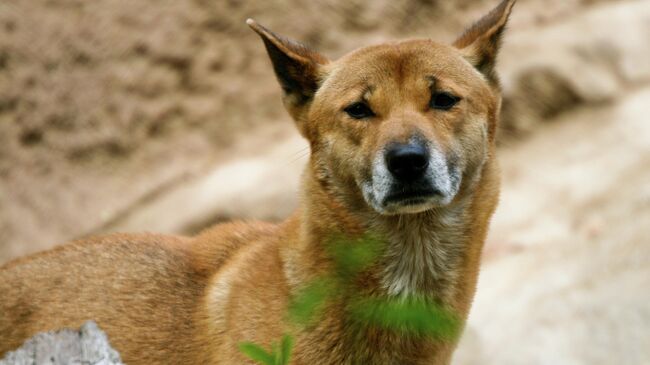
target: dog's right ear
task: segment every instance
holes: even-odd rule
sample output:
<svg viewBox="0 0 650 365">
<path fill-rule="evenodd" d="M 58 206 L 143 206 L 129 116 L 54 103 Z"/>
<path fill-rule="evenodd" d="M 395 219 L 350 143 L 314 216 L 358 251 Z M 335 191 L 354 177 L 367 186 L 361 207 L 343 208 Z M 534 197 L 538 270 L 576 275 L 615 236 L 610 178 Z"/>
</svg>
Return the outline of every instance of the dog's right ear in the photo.
<svg viewBox="0 0 650 365">
<path fill-rule="evenodd" d="M 287 109 L 294 118 L 298 119 L 301 111 L 312 99 L 319 86 L 321 79 L 321 66 L 329 62 L 327 58 L 299 43 L 279 36 L 249 18 L 246 22 L 263 40 L 278 80 L 284 92 L 284 102 Z"/>
</svg>

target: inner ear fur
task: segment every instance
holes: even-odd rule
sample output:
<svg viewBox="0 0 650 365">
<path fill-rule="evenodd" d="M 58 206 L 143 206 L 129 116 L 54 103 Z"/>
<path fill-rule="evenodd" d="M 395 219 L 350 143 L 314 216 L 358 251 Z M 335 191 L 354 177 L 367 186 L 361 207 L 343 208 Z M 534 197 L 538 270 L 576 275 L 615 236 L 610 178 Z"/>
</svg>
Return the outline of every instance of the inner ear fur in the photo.
<svg viewBox="0 0 650 365">
<path fill-rule="evenodd" d="M 495 72 L 496 59 L 501 44 L 501 40 L 509 17 L 516 0 L 503 0 L 498 6 L 466 30 L 453 44 L 456 48 L 460 49 L 466 59 L 477 69 L 486 76 L 493 85 L 498 85 L 498 78 Z"/>
<path fill-rule="evenodd" d="M 277 78 L 284 92 L 284 101 L 287 108 L 292 115 L 296 118 L 300 108 L 311 101 L 321 82 L 320 67 L 328 63 L 328 59 L 320 54 L 299 43 L 276 34 L 249 18 L 247 23 L 262 39 L 271 61 Z"/>
</svg>

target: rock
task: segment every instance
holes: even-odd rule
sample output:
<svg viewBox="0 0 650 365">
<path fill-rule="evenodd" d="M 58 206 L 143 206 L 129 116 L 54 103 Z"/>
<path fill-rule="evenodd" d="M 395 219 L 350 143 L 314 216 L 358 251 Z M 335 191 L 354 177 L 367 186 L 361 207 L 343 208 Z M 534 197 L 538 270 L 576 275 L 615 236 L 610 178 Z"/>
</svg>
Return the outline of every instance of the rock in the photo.
<svg viewBox="0 0 650 365">
<path fill-rule="evenodd" d="M 30 339 L 21 347 L 15 351 L 9 353 L 4 359 L 0 360 L 0 365 L 41 365 L 45 364 L 58 365 L 71 365 L 75 364 L 94 365 L 123 365 L 118 352 L 110 346 L 107 336 L 92 320 L 83 324 L 78 331 L 67 329 L 38 334 Z"/>
<path fill-rule="evenodd" d="M 504 100 L 502 121 L 504 136 L 527 134 L 537 129 L 539 123 L 557 119 L 558 115 L 582 105 L 595 106 L 621 98 L 628 90 L 650 82 L 650 63 L 646 61 L 650 56 L 650 6 L 647 1 L 625 1 L 599 4 L 571 17 L 565 17 L 543 27 L 527 27 L 523 29 L 511 29 L 506 38 L 499 67 L 503 83 Z"/>
</svg>

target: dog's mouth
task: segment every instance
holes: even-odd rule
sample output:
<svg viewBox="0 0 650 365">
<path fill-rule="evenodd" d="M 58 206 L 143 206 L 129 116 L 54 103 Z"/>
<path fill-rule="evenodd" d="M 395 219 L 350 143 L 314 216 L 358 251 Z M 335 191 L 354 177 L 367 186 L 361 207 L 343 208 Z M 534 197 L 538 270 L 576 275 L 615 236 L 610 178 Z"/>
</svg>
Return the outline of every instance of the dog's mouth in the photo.
<svg viewBox="0 0 650 365">
<path fill-rule="evenodd" d="M 442 199 L 442 194 L 438 191 L 431 188 L 425 189 L 400 189 L 400 190 L 390 194 L 385 198 L 382 205 L 387 213 L 417 213 L 431 208 Z"/>
<path fill-rule="evenodd" d="M 442 194 L 436 190 L 430 188 L 428 189 L 402 189 L 387 196 L 384 200 L 384 205 L 391 205 L 396 204 L 405 206 L 408 205 L 414 205 L 421 204 L 436 197 L 440 197 Z"/>
<path fill-rule="evenodd" d="M 362 191 L 365 199 L 372 208 L 381 214 L 391 215 L 398 214 L 413 214 L 423 212 L 432 208 L 446 206 L 453 200 L 455 193 L 451 194 L 446 194 L 435 188 L 435 186 L 424 186 L 419 184 L 415 187 L 411 186 L 394 186 L 386 190 L 388 194 L 378 194 L 371 183 L 367 183 L 363 185 Z"/>
</svg>

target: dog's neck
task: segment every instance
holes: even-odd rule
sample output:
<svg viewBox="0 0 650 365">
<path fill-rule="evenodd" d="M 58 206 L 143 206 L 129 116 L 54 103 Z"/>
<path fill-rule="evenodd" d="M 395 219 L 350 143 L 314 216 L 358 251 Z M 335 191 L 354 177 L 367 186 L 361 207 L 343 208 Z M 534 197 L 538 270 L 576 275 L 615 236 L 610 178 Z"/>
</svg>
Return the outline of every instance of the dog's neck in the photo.
<svg viewBox="0 0 650 365">
<path fill-rule="evenodd" d="M 369 233 L 379 236 L 385 244 L 379 263 L 376 267 L 373 292 L 393 296 L 403 296 L 420 295 L 432 297 L 441 302 L 447 302 L 454 294 L 469 228 L 468 210 L 472 200 L 467 197 L 454 202 L 449 206 L 415 214 L 386 216 L 378 214 L 359 201 L 350 202 L 330 190 L 314 177 L 307 174 L 304 187 L 308 193 L 303 198 L 301 226 L 301 235 L 302 249 L 307 252 L 321 252 L 312 255 L 315 261 L 321 261 L 326 252 L 327 238 L 341 235 L 356 238 Z"/>
<path fill-rule="evenodd" d="M 490 200 L 484 214 L 476 214 L 482 192 L 466 193 L 447 206 L 418 214 L 395 216 L 385 216 L 372 211 L 363 200 L 353 200 L 320 181 L 309 168 L 303 177 L 303 192 L 300 211 L 290 222 L 293 232 L 282 247 L 285 273 L 291 290 L 297 293 L 314 279 L 337 272 L 327 248 L 329 238 L 343 235 L 351 238 L 351 243 L 369 233 L 384 241 L 378 261 L 346 288 L 336 294 L 331 303 L 333 310 L 325 312 L 315 327 L 301 333 L 296 341 L 307 349 L 318 345 L 330 348 L 346 348 L 332 354 L 332 363 L 444 363 L 453 349 L 453 342 L 433 340 L 427 337 L 404 338 L 402 334 L 389 329 L 379 330 L 371 326 L 361 332 L 352 329 L 355 319 L 345 316 L 348 301 L 359 296 L 402 297 L 415 296 L 432 300 L 457 314 L 461 318 L 465 318 L 471 302 L 485 226 L 495 202 Z M 305 358 L 305 363 L 315 362 L 313 358 Z"/>
<path fill-rule="evenodd" d="M 383 232 L 387 243 L 382 268 L 382 286 L 389 296 L 403 296 L 424 295 L 433 297 L 445 303 L 454 293 L 459 273 L 467 229 L 466 213 L 468 202 L 464 201 L 448 207 L 427 211 L 422 213 L 378 218 L 374 229 Z"/>
</svg>

